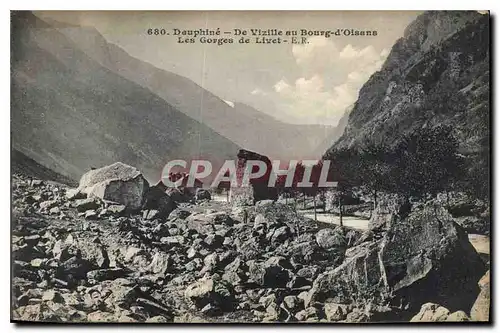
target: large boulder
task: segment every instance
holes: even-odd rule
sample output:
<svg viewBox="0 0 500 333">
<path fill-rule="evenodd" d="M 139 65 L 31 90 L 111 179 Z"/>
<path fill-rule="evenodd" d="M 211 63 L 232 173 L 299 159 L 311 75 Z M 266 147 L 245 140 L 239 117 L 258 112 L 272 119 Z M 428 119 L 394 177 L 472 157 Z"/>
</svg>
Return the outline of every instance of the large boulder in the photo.
<svg viewBox="0 0 500 333">
<path fill-rule="evenodd" d="M 416 313 L 419 309 L 420 305 L 429 302 L 440 304 L 453 311 L 470 308 L 479 292 L 477 282 L 484 272 L 485 267 L 479 256 L 470 243 L 464 230 L 454 223 L 452 218 L 443 207 L 427 205 L 413 212 L 406 218 L 388 226 L 388 230 L 380 240 L 364 243 L 347 251 L 345 260 L 342 265 L 320 275 L 315 281 L 308 295 L 306 305 L 329 298 L 340 304 L 359 303 L 363 304 L 370 300 L 375 304 L 383 305 L 388 303 L 399 308 Z"/>
<path fill-rule="evenodd" d="M 134 167 L 118 162 L 111 165 L 90 171 L 83 175 L 79 184 L 78 190 L 90 196 L 94 196 L 106 200 L 122 204 L 128 208 L 133 210 L 141 208 L 143 201 L 144 194 L 149 187 L 148 183 L 139 170 Z"/>
<path fill-rule="evenodd" d="M 408 214 L 410 212 L 411 206 L 409 202 L 403 198 L 397 195 L 384 195 L 379 198 L 377 205 L 372 213 L 368 226 L 369 229 L 375 231 L 386 231 L 391 225 L 395 223 L 399 220 L 404 219 Z"/>
<path fill-rule="evenodd" d="M 292 268 L 289 262 L 283 257 L 276 256 L 270 258 L 264 262 L 258 262 L 251 260 L 248 262 L 249 272 L 249 279 L 258 285 L 269 288 L 274 288 L 285 287 L 290 278 L 290 273 L 288 269 Z"/>
<path fill-rule="evenodd" d="M 142 208 L 145 210 L 158 210 L 158 216 L 162 218 L 168 217 L 171 212 L 177 207 L 176 203 L 172 200 L 170 196 L 166 194 L 162 186 L 155 185 L 146 189 L 143 199 Z"/>
<path fill-rule="evenodd" d="M 217 230 L 215 226 L 227 226 L 229 227 L 234 225 L 234 221 L 227 214 L 223 212 L 217 212 L 208 214 L 200 213 L 194 213 L 189 216 L 185 219 L 188 227 L 195 230 L 199 233 L 204 234 L 208 234 Z"/>
<path fill-rule="evenodd" d="M 231 286 L 226 282 L 217 278 L 203 278 L 187 286 L 184 293 L 185 298 L 193 303 L 197 309 L 203 309 L 209 305 L 214 308 L 224 311 L 233 309 L 234 298 Z"/>
<path fill-rule="evenodd" d="M 478 284 L 481 290 L 475 302 L 474 303 L 470 312 L 471 320 L 474 321 L 490 321 L 489 311 L 490 313 L 490 271 L 488 270 L 486 274 L 482 277 Z"/>
<path fill-rule="evenodd" d="M 466 314 L 462 311 L 457 311 L 452 313 L 447 309 L 437 304 L 431 303 L 427 303 L 422 305 L 421 309 L 409 322 L 453 322 L 470 321 Z"/>
</svg>

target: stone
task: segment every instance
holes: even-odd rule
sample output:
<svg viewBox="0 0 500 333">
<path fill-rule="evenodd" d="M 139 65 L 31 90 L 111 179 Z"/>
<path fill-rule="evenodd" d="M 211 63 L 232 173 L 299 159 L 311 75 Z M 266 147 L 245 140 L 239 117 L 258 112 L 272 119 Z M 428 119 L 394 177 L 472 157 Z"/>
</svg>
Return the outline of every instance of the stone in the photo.
<svg viewBox="0 0 500 333">
<path fill-rule="evenodd" d="M 295 316 L 298 321 L 318 321 L 319 319 L 319 311 L 317 308 L 313 307 L 309 307 L 305 309 L 296 313 Z"/>
<path fill-rule="evenodd" d="M 39 187 L 45 184 L 44 183 L 42 180 L 34 179 L 32 181 L 31 179 L 30 185 L 33 187 Z"/>
<path fill-rule="evenodd" d="M 191 212 L 184 210 L 183 210 L 179 208 L 175 208 L 169 215 L 169 219 L 176 218 L 183 220 L 187 218 L 187 217 L 191 215 Z"/>
<path fill-rule="evenodd" d="M 426 303 L 422 305 L 422 306 L 418 314 L 415 315 L 409 322 L 433 322 L 456 321 L 467 321 L 469 320 L 466 314 L 462 311 L 458 311 L 454 313 L 450 313 L 448 309 L 437 304 L 431 303 Z"/>
<path fill-rule="evenodd" d="M 66 199 L 70 200 L 85 199 L 87 195 L 86 194 L 81 192 L 80 190 L 76 188 L 77 189 L 68 189 L 65 194 Z"/>
<path fill-rule="evenodd" d="M 196 230 L 199 233 L 207 235 L 211 233 L 215 233 L 216 230 L 215 225 L 233 226 L 234 222 L 226 213 L 222 212 L 215 212 L 217 213 L 202 214 L 204 213 L 192 214 L 185 219 L 188 228 Z"/>
<path fill-rule="evenodd" d="M 136 299 L 135 303 L 143 309 L 146 313 L 148 317 L 159 315 L 160 315 L 167 318 L 167 319 L 172 320 L 173 318 L 173 314 L 171 310 L 157 300 L 148 299 L 141 297 L 140 297 Z"/>
<path fill-rule="evenodd" d="M 80 212 L 85 212 L 89 210 L 95 210 L 99 208 L 100 207 L 100 203 L 98 199 L 96 198 L 89 198 L 85 199 L 82 199 L 76 200 L 72 207 L 74 207 Z"/>
<path fill-rule="evenodd" d="M 226 281 L 232 285 L 235 286 L 239 285 L 245 281 L 246 279 L 245 275 L 241 272 L 229 271 L 223 272 L 222 279 Z"/>
<path fill-rule="evenodd" d="M 474 234 L 489 235 L 491 227 L 490 224 L 490 216 L 483 217 L 473 216 L 461 216 L 456 218 L 455 216 L 454 221 L 463 228 L 464 228 L 467 233 Z"/>
<path fill-rule="evenodd" d="M 146 323 L 165 323 L 169 322 L 169 320 L 163 316 L 153 316 L 155 317 L 148 318 L 146 321 Z"/>
<path fill-rule="evenodd" d="M 204 240 L 205 244 L 209 246 L 210 248 L 214 249 L 219 248 L 221 247 L 224 240 L 224 237 L 221 236 L 216 234 L 209 234 Z"/>
<path fill-rule="evenodd" d="M 56 273 L 56 277 L 57 277 L 64 281 L 67 281 L 69 275 L 71 279 L 86 279 L 86 273 L 96 268 L 88 261 L 74 256 L 61 263 L 58 267 Z"/>
<path fill-rule="evenodd" d="M 196 201 L 207 200 L 211 200 L 211 195 L 209 191 L 201 188 L 197 188 L 199 189 L 196 189 L 195 199 Z"/>
<path fill-rule="evenodd" d="M 167 244 L 171 246 L 175 246 L 179 245 L 184 244 L 185 240 L 185 239 L 183 236 L 179 235 L 177 236 L 172 236 L 162 237 L 159 241 L 163 244 Z"/>
<path fill-rule="evenodd" d="M 155 274 L 164 274 L 173 272 L 174 268 L 174 264 L 173 260 L 170 255 L 160 252 L 156 252 L 153 256 L 151 263 L 148 267 L 148 270 Z"/>
<path fill-rule="evenodd" d="M 274 200 L 268 199 L 264 200 L 261 200 L 256 202 L 255 205 L 257 207 L 262 207 L 272 205 L 274 204 Z"/>
<path fill-rule="evenodd" d="M 151 209 L 149 210 L 144 210 L 143 213 L 143 218 L 147 220 L 151 220 L 162 217 L 161 216 L 161 212 L 155 209 Z"/>
<path fill-rule="evenodd" d="M 479 321 L 483 322 L 490 321 L 490 314 L 489 316 L 490 308 L 490 271 L 488 270 L 484 276 L 480 280 L 478 284 L 481 290 L 470 311 L 470 316 L 472 321 Z"/>
<path fill-rule="evenodd" d="M 144 194 L 142 209 L 147 210 L 156 210 L 157 212 L 158 218 L 167 218 L 170 214 L 177 206 L 173 199 L 165 192 L 162 185 L 156 185 L 148 188 Z"/>
<path fill-rule="evenodd" d="M 204 278 L 189 285 L 185 290 L 184 294 L 185 298 L 193 303 L 199 309 L 203 309 L 208 304 L 219 307 L 222 309 L 226 309 L 233 308 L 234 297 L 232 295 L 230 286 L 225 282 L 221 280 L 217 281 L 211 278 Z"/>
<path fill-rule="evenodd" d="M 256 259 L 261 255 L 262 251 L 264 245 L 262 243 L 258 238 L 254 237 L 249 239 L 242 244 L 238 247 L 238 251 L 242 254 L 243 258 L 247 259 L 248 260 L 252 259 Z"/>
<path fill-rule="evenodd" d="M 478 293 L 478 288 L 476 282 L 485 271 L 485 267 L 479 256 L 472 246 L 463 230 L 454 223 L 451 217 L 441 206 L 426 205 L 412 212 L 404 219 L 390 225 L 381 240 L 365 243 L 351 249 L 342 264 L 319 275 L 314 282 L 306 300 L 306 305 L 317 301 L 321 302 L 331 297 L 335 303 L 346 304 L 356 302 L 363 304 L 370 298 L 374 304 L 384 305 L 387 301 L 403 302 L 409 311 L 413 311 L 422 304 L 430 301 L 452 307 L 457 310 L 470 308 Z M 422 293 L 422 290 L 433 290 L 433 293 Z"/>
<path fill-rule="evenodd" d="M 391 226 L 397 221 L 407 216 L 408 211 L 408 207 L 406 202 L 400 197 L 396 195 L 391 195 L 383 200 L 379 198 L 377 206 L 372 213 L 368 226 L 369 230 L 376 231 L 382 231 L 387 230 Z"/>
<path fill-rule="evenodd" d="M 34 258 L 36 259 L 32 259 L 30 263 L 32 267 L 34 267 L 38 268 L 44 266 L 44 264 L 46 264 L 48 260 L 45 258 Z"/>
<path fill-rule="evenodd" d="M 143 202 L 143 198 L 146 192 L 149 187 L 148 183 L 139 170 L 133 167 L 120 162 L 97 169 L 89 171 L 81 177 L 78 189 L 89 196 L 94 196 L 106 200 L 122 204 L 131 209 L 137 209 L 141 208 Z"/>
<path fill-rule="evenodd" d="M 98 216 L 95 210 L 89 210 L 85 211 L 85 218 L 90 220 L 94 220 L 98 218 Z"/>
<path fill-rule="evenodd" d="M 57 291 L 53 290 L 48 290 L 44 292 L 42 296 L 42 301 L 51 301 L 57 303 L 64 303 L 64 299 L 61 294 Z"/>
<path fill-rule="evenodd" d="M 95 311 L 87 314 L 87 321 L 90 322 L 114 322 L 117 320 L 116 319 L 113 313 L 106 312 L 100 311 Z"/>
<path fill-rule="evenodd" d="M 337 322 L 346 319 L 348 312 L 348 305 L 343 304 L 331 303 L 328 302 L 324 304 L 324 311 L 326 318 L 328 321 Z"/>
<path fill-rule="evenodd" d="M 221 315 L 222 313 L 221 308 L 210 303 L 207 304 L 199 311 L 205 315 L 210 316 L 214 316 Z"/>
<path fill-rule="evenodd" d="M 286 308 L 293 311 L 299 308 L 301 304 L 301 302 L 297 296 L 289 295 L 287 296 L 285 296 L 283 300 L 283 304 L 285 304 Z"/>
<path fill-rule="evenodd" d="M 312 281 L 320 274 L 320 268 L 317 266 L 305 266 L 297 271 L 296 275 L 300 277 L 302 277 Z"/>
<path fill-rule="evenodd" d="M 121 216 L 126 210 L 126 206 L 124 205 L 118 205 L 112 204 L 107 207 L 107 212 L 112 215 Z"/>
<path fill-rule="evenodd" d="M 140 248 L 136 247 L 128 247 L 124 255 L 124 261 L 127 262 L 133 261 L 134 258 L 139 255 L 143 254 L 144 252 L 145 251 Z"/>
<path fill-rule="evenodd" d="M 292 234 L 291 229 L 287 226 L 282 226 L 272 231 L 270 236 L 269 239 L 272 244 L 280 244 L 291 238 Z"/>
<path fill-rule="evenodd" d="M 24 242 L 29 246 L 31 247 L 36 246 L 41 239 L 40 235 L 35 234 L 33 235 L 25 236 L 24 238 Z"/>
<path fill-rule="evenodd" d="M 52 207 L 49 211 L 49 213 L 55 215 L 60 214 L 61 211 L 59 207 Z"/>
<path fill-rule="evenodd" d="M 344 322 L 349 323 L 361 323 L 368 322 L 370 318 L 370 316 L 362 310 L 355 308 L 353 311 L 348 313 Z"/>
<path fill-rule="evenodd" d="M 470 319 L 464 311 L 457 311 L 452 313 L 448 316 L 448 317 L 446 321 L 449 322 L 457 322 L 470 321 Z"/>
<path fill-rule="evenodd" d="M 55 200 L 49 200 L 40 203 L 40 209 L 47 210 L 48 210 L 53 207 L 57 205 L 57 201 Z"/>
<path fill-rule="evenodd" d="M 249 270 L 249 279 L 259 285 L 264 287 L 271 288 L 285 287 L 290 279 L 290 274 L 288 270 L 283 267 L 287 265 L 282 262 L 286 259 L 279 257 L 273 257 L 264 262 L 258 262 L 251 260 L 247 263 Z"/>
<path fill-rule="evenodd" d="M 319 246 L 324 249 L 339 248 L 346 248 L 347 244 L 346 240 L 341 228 L 334 228 L 336 229 L 329 228 L 325 228 L 317 232 L 316 236 L 316 240 Z"/>
<path fill-rule="evenodd" d="M 120 268 L 111 268 L 107 269 L 104 269 L 94 270 L 87 272 L 87 278 L 90 280 L 101 281 L 108 280 L 112 280 L 123 277 L 126 275 L 126 271 L 124 269 Z"/>
</svg>

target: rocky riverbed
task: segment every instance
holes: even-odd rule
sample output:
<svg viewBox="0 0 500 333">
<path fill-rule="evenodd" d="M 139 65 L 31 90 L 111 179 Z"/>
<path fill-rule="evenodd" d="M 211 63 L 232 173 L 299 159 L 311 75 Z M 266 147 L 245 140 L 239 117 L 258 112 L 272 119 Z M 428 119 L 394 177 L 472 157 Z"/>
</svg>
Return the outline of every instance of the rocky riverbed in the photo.
<svg viewBox="0 0 500 333">
<path fill-rule="evenodd" d="M 480 280 L 488 270 L 489 261 L 481 259 L 462 229 L 444 209 L 435 205 L 420 205 L 404 217 L 388 205 L 377 207 L 366 231 L 345 227 L 319 225 L 283 204 L 266 201 L 244 208 L 210 200 L 208 195 L 198 195 L 187 201 L 163 198 L 165 194 L 144 189 L 148 204 L 132 210 L 118 199 L 114 202 L 79 189 L 72 189 L 60 184 L 13 174 L 12 189 L 12 268 L 13 319 L 17 321 L 112 322 L 352 322 L 387 321 L 486 320 L 489 303 L 489 281 Z"/>
</svg>

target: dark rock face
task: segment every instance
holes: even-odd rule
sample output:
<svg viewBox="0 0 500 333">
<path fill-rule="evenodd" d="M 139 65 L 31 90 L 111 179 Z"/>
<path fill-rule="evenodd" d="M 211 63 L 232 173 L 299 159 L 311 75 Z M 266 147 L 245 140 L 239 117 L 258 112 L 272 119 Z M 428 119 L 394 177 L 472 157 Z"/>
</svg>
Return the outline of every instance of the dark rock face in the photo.
<svg viewBox="0 0 500 333">
<path fill-rule="evenodd" d="M 161 186 L 156 185 L 151 187 L 150 187 L 145 191 L 142 204 L 142 208 L 148 210 L 154 209 L 158 211 L 158 215 L 162 218 L 168 217 L 169 215 L 177 206 L 176 204 L 169 195 L 167 195 Z"/>
<path fill-rule="evenodd" d="M 346 259 L 342 265 L 319 276 L 315 281 L 313 287 L 309 293 L 309 302 L 320 301 L 330 297 L 337 303 L 364 302 L 363 300 L 372 299 L 377 305 L 389 302 L 396 306 L 418 307 L 426 300 L 432 300 L 451 309 L 468 309 L 478 293 L 477 281 L 484 272 L 485 268 L 477 253 L 469 242 L 464 231 L 454 223 L 451 217 L 444 209 L 429 205 L 411 213 L 407 218 L 391 225 L 380 241 L 364 243 L 349 250 L 346 254 Z M 459 296 L 456 290 L 461 290 Z"/>
<path fill-rule="evenodd" d="M 236 178 L 238 186 L 231 188 L 231 202 L 235 205 L 253 205 L 258 201 L 270 199 L 271 200 L 278 200 L 278 195 L 276 187 L 268 187 L 269 178 L 272 171 L 272 165 L 270 159 L 266 156 L 250 151 L 241 148 L 237 156 L 237 161 Z M 258 178 L 250 180 L 250 187 L 241 187 L 243 177 L 248 161 L 261 161 L 265 163 L 267 168 L 265 174 Z"/>
<path fill-rule="evenodd" d="M 347 126 L 343 134 L 329 151 L 344 147 L 358 147 L 369 141 L 376 143 L 395 143 L 404 135 L 424 126 L 449 125 L 456 130 L 462 152 L 477 152 L 487 148 L 482 145 L 488 142 L 489 129 L 489 84 L 490 80 L 489 67 L 489 16 L 470 11 L 450 12 L 425 12 L 408 26 L 403 37 L 396 42 L 380 71 L 374 73 L 361 89 L 353 110 L 350 114 Z"/>
</svg>

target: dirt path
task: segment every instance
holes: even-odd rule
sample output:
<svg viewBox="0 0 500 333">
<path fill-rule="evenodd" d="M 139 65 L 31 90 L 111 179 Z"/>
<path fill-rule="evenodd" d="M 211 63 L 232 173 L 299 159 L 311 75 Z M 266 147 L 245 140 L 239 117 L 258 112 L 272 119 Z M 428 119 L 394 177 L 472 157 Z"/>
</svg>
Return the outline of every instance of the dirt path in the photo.
<svg viewBox="0 0 500 333">
<path fill-rule="evenodd" d="M 489 256 L 490 254 L 490 238 L 485 235 L 473 234 L 469 234 L 468 237 L 470 242 L 479 254 Z M 357 217 L 347 216 L 343 216 L 343 225 L 349 227 L 354 228 L 360 230 L 367 230 L 369 220 Z M 317 213 L 317 221 L 331 224 L 340 225 L 340 219 L 337 215 Z M 299 213 L 308 218 L 314 219 L 314 212 L 307 210 L 300 210 Z"/>
<path fill-rule="evenodd" d="M 344 216 L 342 220 L 343 221 L 343 225 L 349 227 L 360 230 L 368 230 L 368 224 L 369 220 L 351 216 Z M 317 213 L 317 221 L 325 223 L 340 225 L 340 217 L 332 214 L 325 214 Z M 300 214 L 307 218 L 314 219 L 314 212 L 306 211 L 299 211 L 299 215 Z"/>
</svg>

